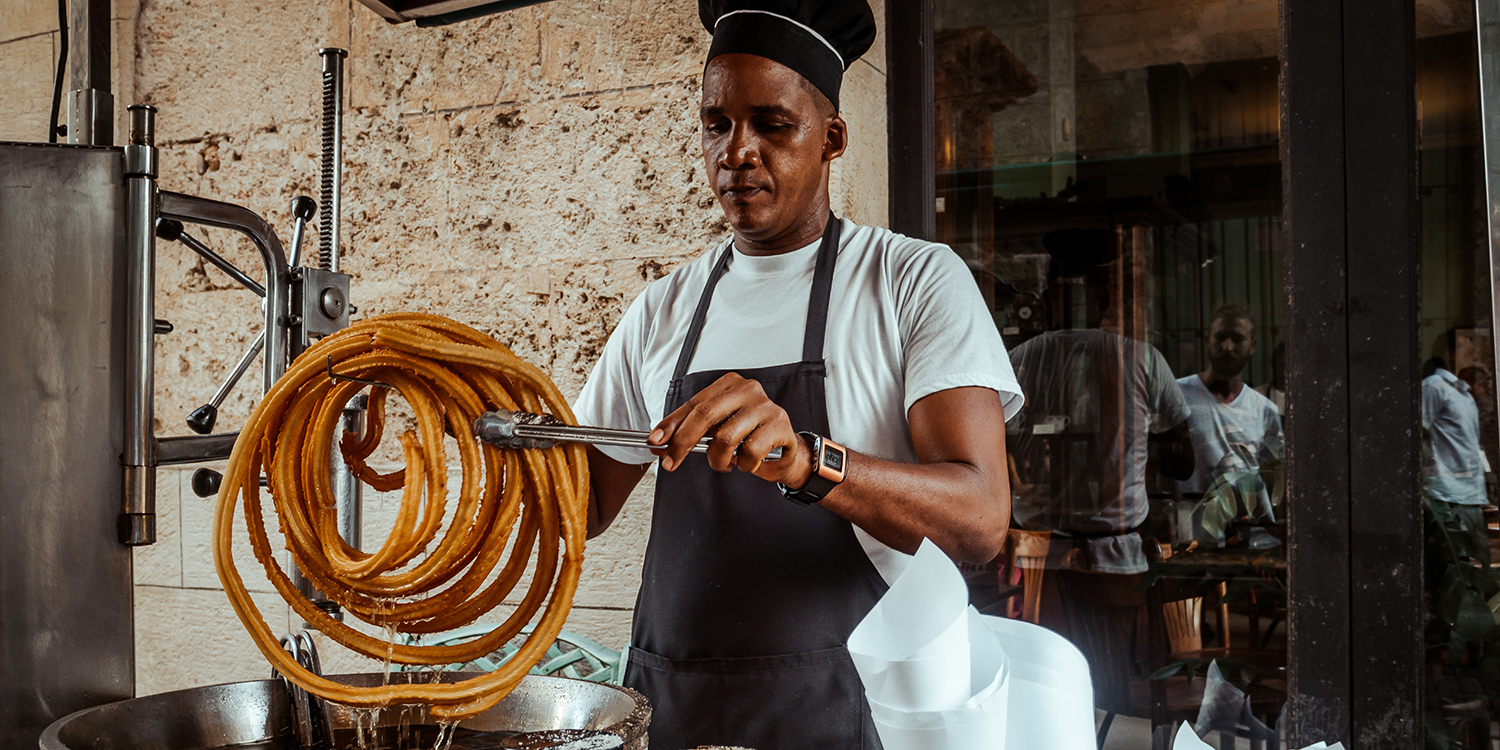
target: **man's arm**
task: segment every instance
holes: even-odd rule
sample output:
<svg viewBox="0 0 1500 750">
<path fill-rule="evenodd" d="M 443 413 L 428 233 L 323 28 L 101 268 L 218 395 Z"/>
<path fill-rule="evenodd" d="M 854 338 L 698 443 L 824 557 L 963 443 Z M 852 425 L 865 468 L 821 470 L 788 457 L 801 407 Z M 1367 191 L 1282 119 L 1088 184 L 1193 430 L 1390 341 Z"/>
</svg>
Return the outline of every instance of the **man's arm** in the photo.
<svg viewBox="0 0 1500 750">
<path fill-rule="evenodd" d="M 849 451 L 846 479 L 826 496 L 820 505 L 854 523 L 885 545 L 911 554 L 925 537 L 930 539 L 956 561 L 987 562 L 1000 554 L 1010 518 L 1010 495 L 1003 408 L 997 392 L 980 386 L 943 390 L 918 400 L 907 412 L 911 436 L 920 464 L 899 463 Z M 689 449 L 705 436 L 715 439 L 706 457 L 716 471 L 745 470 L 763 479 L 800 489 L 812 471 L 811 447 L 795 433 L 785 412 L 767 398 L 757 382 L 729 373 L 662 420 L 650 442 L 669 445 L 661 454 L 663 469 L 672 470 L 688 457 Z M 790 459 L 764 461 L 771 448 L 787 448 Z"/>
<path fill-rule="evenodd" d="M 610 458 L 593 446 L 587 446 L 587 452 L 590 474 L 591 489 L 588 508 L 587 537 L 591 539 L 599 535 L 612 524 L 649 465 L 625 464 Z"/>
</svg>

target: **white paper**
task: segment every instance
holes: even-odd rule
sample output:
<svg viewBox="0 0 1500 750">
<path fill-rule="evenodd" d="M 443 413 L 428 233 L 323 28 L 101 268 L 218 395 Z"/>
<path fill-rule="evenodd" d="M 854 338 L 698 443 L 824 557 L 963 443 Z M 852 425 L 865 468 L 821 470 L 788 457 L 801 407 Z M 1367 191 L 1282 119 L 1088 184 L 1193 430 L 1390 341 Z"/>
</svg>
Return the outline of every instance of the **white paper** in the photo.
<svg viewBox="0 0 1500 750">
<path fill-rule="evenodd" d="M 934 545 L 927 541 L 888 592 L 851 635 L 848 647 L 865 687 L 873 719 L 886 750 L 1026 750 L 1043 746 L 1053 750 L 1095 750 L 1092 689 L 1086 660 L 1070 642 L 1055 633 L 1024 622 L 984 616 L 967 605 L 967 588 L 955 565 Z"/>
<path fill-rule="evenodd" d="M 1174 738 L 1172 750 L 1214 750 L 1211 746 L 1204 742 L 1192 729 L 1187 722 L 1183 722 L 1179 727 Z"/>
<path fill-rule="evenodd" d="M 1071 642 L 1053 631 L 1019 620 L 982 616 L 982 620 L 995 633 L 1007 656 L 1010 679 L 1007 709 L 1009 716 L 1005 747 L 1014 750 L 1045 748 L 1049 750 L 1096 750 L 1092 683 L 1086 659 Z"/>
<path fill-rule="evenodd" d="M 1214 750 L 1211 746 L 1202 740 L 1187 723 L 1183 722 L 1178 729 L 1172 745 L 1172 750 Z M 1343 750 L 1343 746 L 1340 742 L 1330 746 L 1323 742 L 1320 742 L 1303 748 L 1302 750 Z"/>
<path fill-rule="evenodd" d="M 966 585 L 949 558 L 937 546 L 926 540 L 896 582 L 849 636 L 848 649 L 872 700 L 901 711 L 935 711 L 958 707 L 971 697 L 969 626 L 966 615 L 968 594 Z"/>
</svg>

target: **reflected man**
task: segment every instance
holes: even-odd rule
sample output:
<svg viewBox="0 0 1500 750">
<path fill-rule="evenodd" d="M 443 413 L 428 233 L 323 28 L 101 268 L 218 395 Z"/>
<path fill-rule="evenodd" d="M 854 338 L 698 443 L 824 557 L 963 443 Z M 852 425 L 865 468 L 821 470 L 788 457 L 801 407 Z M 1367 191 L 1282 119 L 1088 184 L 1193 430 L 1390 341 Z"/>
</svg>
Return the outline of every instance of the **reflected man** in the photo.
<svg viewBox="0 0 1500 750">
<path fill-rule="evenodd" d="M 1109 711 L 1129 710 L 1131 680 L 1140 674 L 1132 657 L 1146 597 L 1138 588 L 1150 564 L 1140 531 L 1149 513 L 1147 480 L 1152 469 L 1177 479 L 1188 477 L 1194 466 L 1187 428 L 1188 408 L 1164 356 L 1152 346 L 1107 330 L 1052 330 L 1022 344 L 1011 352 L 1012 364 L 1027 401 L 1007 428 L 1014 469 L 1012 512 L 1015 528 L 1046 535 L 1045 586 L 1037 611 L 1041 624 L 1057 630 L 1079 647 L 1089 661 L 1097 705 Z"/>
<path fill-rule="evenodd" d="M 1281 461 L 1285 451 L 1280 412 L 1268 398 L 1245 385 L 1242 375 L 1256 349 L 1256 325 L 1247 306 L 1232 301 L 1215 309 L 1207 337 L 1208 369 L 1177 380 L 1192 411 L 1189 423 L 1196 463 L 1194 474 L 1180 487 L 1186 493 L 1214 493 L 1227 484 L 1252 520 L 1276 522 L 1269 492 L 1259 476 L 1261 466 Z M 1233 516 L 1238 509 L 1230 507 L 1226 511 Z"/>
<path fill-rule="evenodd" d="M 1439 359 L 1433 372 L 1421 382 L 1421 408 L 1424 492 L 1436 512 L 1447 511 L 1461 527 L 1472 535 L 1471 555 L 1487 566 L 1490 558 L 1482 506 L 1487 504 L 1485 477 L 1487 463 L 1481 447 L 1479 410 L 1470 385 L 1448 370 L 1445 363 Z"/>
<path fill-rule="evenodd" d="M 1146 483 L 1148 455 L 1154 454 L 1153 468 L 1170 477 L 1184 480 L 1194 467 L 1188 428 L 1189 407 L 1163 355 L 1153 346 L 1101 329 L 1051 331 L 1028 341 L 1011 352 L 1012 365 L 1028 401 L 1008 429 L 1019 482 L 1014 485 L 1013 517 L 1017 525 L 1030 530 L 1059 532 L 1055 536 L 1072 537 L 1083 558 L 1075 555 L 1068 567 L 1081 572 L 1132 574 L 1147 572 L 1148 564 L 1137 529 L 1147 520 L 1148 504 Z"/>
</svg>

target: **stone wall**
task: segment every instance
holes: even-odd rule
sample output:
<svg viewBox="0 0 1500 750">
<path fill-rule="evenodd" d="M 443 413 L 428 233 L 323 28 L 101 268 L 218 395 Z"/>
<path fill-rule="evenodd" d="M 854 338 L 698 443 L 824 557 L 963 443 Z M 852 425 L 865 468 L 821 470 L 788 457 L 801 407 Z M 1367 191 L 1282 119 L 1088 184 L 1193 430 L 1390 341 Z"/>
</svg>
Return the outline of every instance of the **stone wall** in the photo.
<svg viewBox="0 0 1500 750">
<path fill-rule="evenodd" d="M 116 0 L 116 90 L 120 107 L 135 102 L 157 105 L 162 188 L 248 205 L 290 239 L 289 201 L 299 193 L 316 197 L 320 46 L 348 47 L 343 261 L 361 315 L 403 310 L 436 312 L 477 326 L 549 372 L 567 395 L 576 395 L 617 320 L 642 287 L 727 234 L 727 226 L 703 179 L 696 113 L 706 39 L 691 1 L 565 0 L 435 29 L 389 25 L 361 5 L 346 1 Z M 159 543 L 136 552 L 137 687 L 140 694 L 267 675 L 268 668 L 232 615 L 213 569 L 210 531 L 213 503 L 191 493 L 190 467 L 159 472 Z M 255 299 L 179 245 L 159 244 L 157 316 L 174 322 L 177 331 L 157 339 L 157 434 L 188 434 L 182 417 L 207 399 L 258 328 Z M 625 643 L 652 509 L 647 480 L 609 533 L 592 543 L 569 627 L 616 648 Z M 833 172 L 834 210 L 863 223 L 884 224 L 887 215 L 884 41 L 848 73 L 843 97 L 853 145 Z M 52 0 L 0 0 L 0 70 L 10 82 L 0 93 L 0 140 L 43 140 L 56 35 Z M 236 557 L 273 631 L 299 626 L 262 578 L 243 543 Z M 250 246 L 226 232 L 195 229 L 193 233 L 246 269 L 259 266 Z M 238 429 L 259 392 L 252 376 L 222 406 L 219 430 Z M 373 495 L 367 501 L 365 540 L 379 540 L 395 500 Z M 329 648 L 324 662 L 330 671 L 368 667 Z"/>
</svg>

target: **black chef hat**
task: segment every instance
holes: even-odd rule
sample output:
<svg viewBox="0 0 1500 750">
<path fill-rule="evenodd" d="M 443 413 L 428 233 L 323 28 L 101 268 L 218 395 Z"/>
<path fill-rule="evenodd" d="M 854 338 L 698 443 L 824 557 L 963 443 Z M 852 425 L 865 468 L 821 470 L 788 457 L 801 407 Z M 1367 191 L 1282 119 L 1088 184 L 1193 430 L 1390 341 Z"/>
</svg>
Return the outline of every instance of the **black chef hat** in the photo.
<svg viewBox="0 0 1500 750">
<path fill-rule="evenodd" d="M 700 20 L 713 37 L 707 61 L 723 54 L 746 53 L 768 58 L 800 74 L 826 95 L 837 110 L 843 72 L 872 47 L 876 34 L 875 21 L 867 0 L 699 0 Z"/>
</svg>

